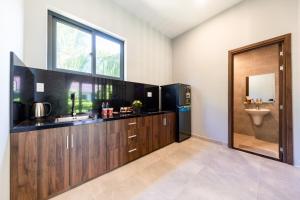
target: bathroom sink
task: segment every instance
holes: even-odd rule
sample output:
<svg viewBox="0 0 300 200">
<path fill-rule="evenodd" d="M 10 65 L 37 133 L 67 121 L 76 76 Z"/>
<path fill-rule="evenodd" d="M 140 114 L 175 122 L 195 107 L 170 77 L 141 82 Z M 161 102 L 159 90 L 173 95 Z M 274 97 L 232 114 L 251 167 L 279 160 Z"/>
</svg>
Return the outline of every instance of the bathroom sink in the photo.
<svg viewBox="0 0 300 200">
<path fill-rule="evenodd" d="M 262 124 L 264 116 L 265 116 L 271 112 L 269 109 L 245 109 L 245 110 L 252 118 L 253 122 L 256 126 L 260 126 Z"/>
</svg>

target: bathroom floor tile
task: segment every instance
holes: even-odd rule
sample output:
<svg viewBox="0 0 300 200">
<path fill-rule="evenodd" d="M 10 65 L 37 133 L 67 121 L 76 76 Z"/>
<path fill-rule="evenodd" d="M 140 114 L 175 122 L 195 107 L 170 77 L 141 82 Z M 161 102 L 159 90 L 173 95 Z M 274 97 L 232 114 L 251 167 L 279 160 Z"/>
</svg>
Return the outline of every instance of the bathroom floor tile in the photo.
<svg viewBox="0 0 300 200">
<path fill-rule="evenodd" d="M 253 136 L 249 136 L 249 135 L 235 133 L 234 136 L 234 147 L 237 148 L 249 151 L 260 154 L 275 158 L 279 158 L 279 144 L 265 141 L 257 139 Z"/>
</svg>

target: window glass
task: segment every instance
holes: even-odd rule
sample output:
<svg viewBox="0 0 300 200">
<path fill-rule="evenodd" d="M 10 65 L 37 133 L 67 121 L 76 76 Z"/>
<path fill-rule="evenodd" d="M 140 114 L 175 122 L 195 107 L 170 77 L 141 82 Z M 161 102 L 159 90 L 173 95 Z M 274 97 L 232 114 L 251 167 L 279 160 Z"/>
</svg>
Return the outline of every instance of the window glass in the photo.
<svg viewBox="0 0 300 200">
<path fill-rule="evenodd" d="M 51 11 L 48 11 L 48 21 L 49 25 L 48 36 L 48 68 L 52 70 L 64 71 L 66 70 L 72 72 L 89 74 L 107 78 L 119 79 L 123 80 L 124 76 L 124 42 L 121 40 L 95 29 Z"/>
<path fill-rule="evenodd" d="M 92 34 L 70 25 L 57 21 L 56 24 L 56 68 L 60 69 L 69 70 L 87 73 L 92 73 L 91 51 L 92 53 Z"/>
<path fill-rule="evenodd" d="M 120 43 L 118 43 L 100 36 L 96 36 L 96 74 L 107 76 L 116 77 L 120 77 L 121 75 L 121 47 Z"/>
</svg>

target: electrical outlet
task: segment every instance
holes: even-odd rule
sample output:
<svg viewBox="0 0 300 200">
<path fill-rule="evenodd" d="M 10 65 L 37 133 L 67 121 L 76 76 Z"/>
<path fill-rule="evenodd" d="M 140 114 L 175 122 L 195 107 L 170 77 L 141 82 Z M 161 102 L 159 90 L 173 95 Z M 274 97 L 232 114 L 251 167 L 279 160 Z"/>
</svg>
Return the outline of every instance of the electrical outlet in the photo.
<svg viewBox="0 0 300 200">
<path fill-rule="evenodd" d="M 36 92 L 44 92 L 44 83 L 36 83 Z"/>
</svg>

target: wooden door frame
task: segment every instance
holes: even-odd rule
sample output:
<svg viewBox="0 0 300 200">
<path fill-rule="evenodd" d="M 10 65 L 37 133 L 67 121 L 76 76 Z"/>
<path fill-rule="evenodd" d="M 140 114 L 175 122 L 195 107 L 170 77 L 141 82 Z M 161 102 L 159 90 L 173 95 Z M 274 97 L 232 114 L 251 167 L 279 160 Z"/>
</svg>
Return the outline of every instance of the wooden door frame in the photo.
<svg viewBox="0 0 300 200">
<path fill-rule="evenodd" d="M 242 53 L 259 48 L 279 43 L 283 44 L 282 45 L 283 55 L 282 59 L 283 59 L 284 70 L 282 75 L 283 79 L 282 104 L 283 104 L 284 108 L 281 114 L 281 128 L 280 141 L 282 149 L 282 156 L 280 156 L 282 162 L 287 163 L 293 165 L 293 125 L 292 102 L 292 74 L 291 51 L 291 33 L 260 42 L 249 45 L 239 48 L 228 51 L 228 147 L 235 149 L 233 143 L 233 135 L 234 115 L 233 108 L 234 102 L 233 98 L 234 92 L 234 56 L 238 54 Z"/>
</svg>

